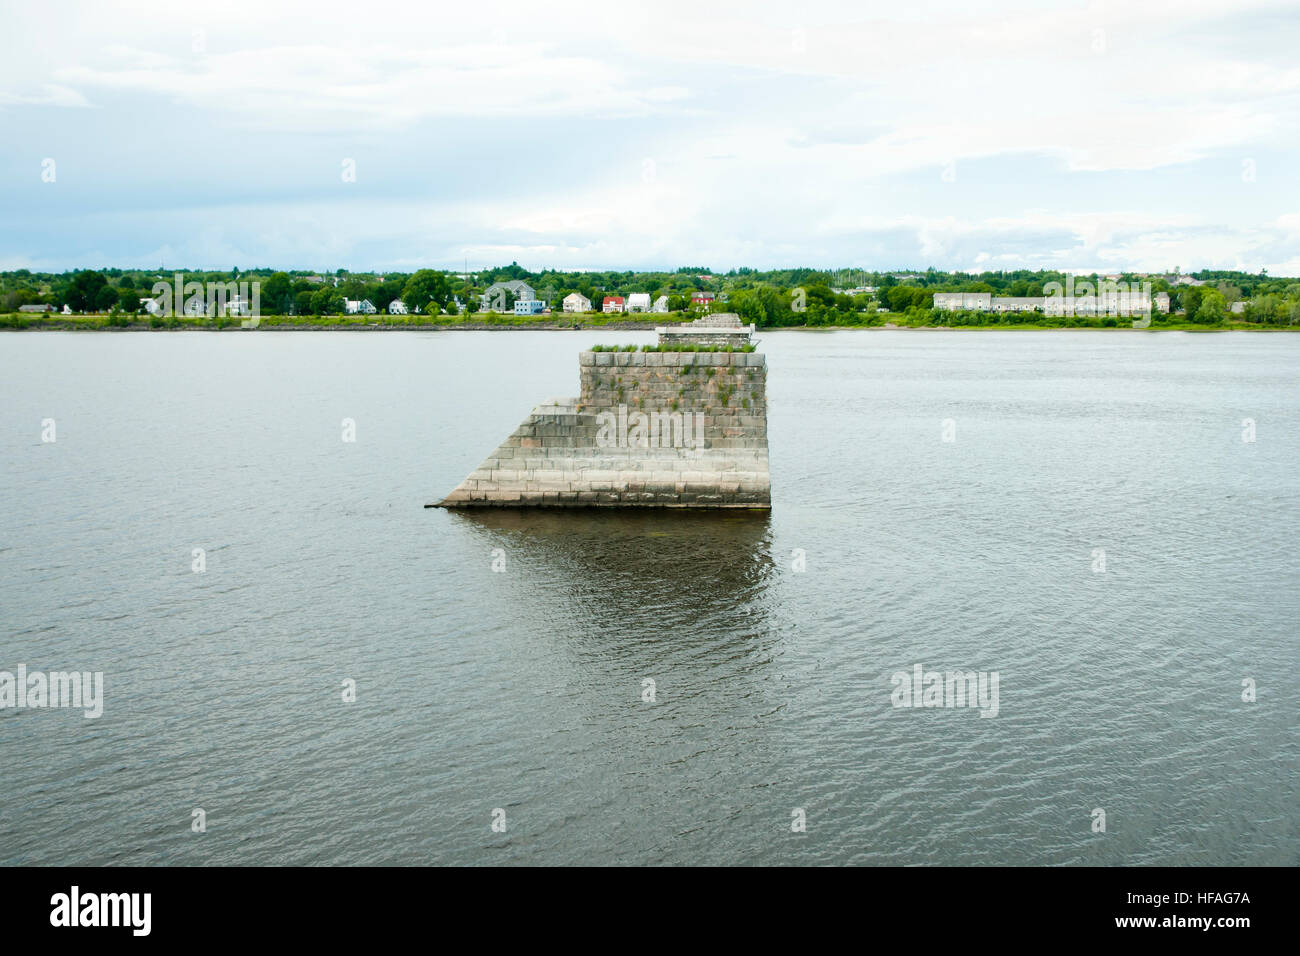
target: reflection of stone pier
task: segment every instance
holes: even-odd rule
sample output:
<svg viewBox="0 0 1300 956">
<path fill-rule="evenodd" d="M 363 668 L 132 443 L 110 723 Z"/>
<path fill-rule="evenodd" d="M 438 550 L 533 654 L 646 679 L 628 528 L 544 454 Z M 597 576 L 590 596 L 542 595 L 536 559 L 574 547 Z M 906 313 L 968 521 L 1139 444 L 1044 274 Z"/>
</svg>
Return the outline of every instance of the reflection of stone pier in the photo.
<svg viewBox="0 0 1300 956">
<path fill-rule="evenodd" d="M 735 316 L 715 315 L 684 326 L 660 329 L 659 344 L 646 351 L 594 351 L 580 353 L 581 396 L 544 402 L 473 473 L 436 506 L 452 508 L 495 507 L 576 507 L 771 508 L 766 425 L 766 368 L 764 356 L 752 350 L 751 333 Z"/>
</svg>

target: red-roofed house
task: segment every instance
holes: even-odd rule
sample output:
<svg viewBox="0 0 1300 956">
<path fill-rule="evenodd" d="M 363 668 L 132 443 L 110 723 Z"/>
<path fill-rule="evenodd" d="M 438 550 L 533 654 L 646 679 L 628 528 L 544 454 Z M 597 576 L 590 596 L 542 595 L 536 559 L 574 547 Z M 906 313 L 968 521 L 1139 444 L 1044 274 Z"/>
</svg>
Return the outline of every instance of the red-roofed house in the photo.
<svg viewBox="0 0 1300 956">
<path fill-rule="evenodd" d="M 620 313 L 624 312 L 625 304 L 624 296 L 606 296 L 603 300 L 602 312 L 607 313 Z"/>
</svg>

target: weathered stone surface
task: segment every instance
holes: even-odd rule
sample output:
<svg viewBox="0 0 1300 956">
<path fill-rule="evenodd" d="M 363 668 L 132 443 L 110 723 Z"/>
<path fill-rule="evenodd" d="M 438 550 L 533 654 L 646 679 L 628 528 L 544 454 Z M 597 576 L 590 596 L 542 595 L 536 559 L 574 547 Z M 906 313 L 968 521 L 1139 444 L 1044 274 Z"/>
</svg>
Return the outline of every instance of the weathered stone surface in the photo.
<svg viewBox="0 0 1300 956">
<path fill-rule="evenodd" d="M 542 404 L 452 492 L 433 506 L 452 508 L 517 507 L 771 508 L 766 425 L 766 365 L 757 352 L 582 352 L 579 358 L 581 394 L 575 398 L 551 398 Z"/>
</svg>

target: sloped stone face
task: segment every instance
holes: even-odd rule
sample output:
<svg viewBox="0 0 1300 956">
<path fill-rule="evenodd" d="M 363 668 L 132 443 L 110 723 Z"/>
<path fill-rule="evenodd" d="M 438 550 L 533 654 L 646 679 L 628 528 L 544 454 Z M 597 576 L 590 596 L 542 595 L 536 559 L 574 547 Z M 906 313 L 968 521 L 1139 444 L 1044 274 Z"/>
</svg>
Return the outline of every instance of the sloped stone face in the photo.
<svg viewBox="0 0 1300 956">
<path fill-rule="evenodd" d="M 624 352 L 585 352 L 580 355 L 581 396 L 569 399 L 551 399 L 536 408 L 508 439 L 437 506 L 452 508 L 487 507 L 586 507 L 771 508 L 766 425 L 766 365 L 760 353 Z"/>
</svg>

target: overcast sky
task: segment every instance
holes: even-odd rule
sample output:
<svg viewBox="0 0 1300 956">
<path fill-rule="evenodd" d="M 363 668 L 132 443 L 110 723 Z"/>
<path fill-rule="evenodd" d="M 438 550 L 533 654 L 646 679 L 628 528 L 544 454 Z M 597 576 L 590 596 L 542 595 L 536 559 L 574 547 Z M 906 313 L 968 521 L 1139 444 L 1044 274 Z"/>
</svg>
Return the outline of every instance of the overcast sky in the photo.
<svg viewBox="0 0 1300 956">
<path fill-rule="evenodd" d="M 539 268 L 785 267 L 1167 269 L 1234 268 L 1300 275 L 1300 10 L 1295 2 L 928 3 L 613 2 L 431 3 L 22 3 L 0 0 L 0 268 L 150 267 L 394 270 L 508 264 Z"/>
</svg>

